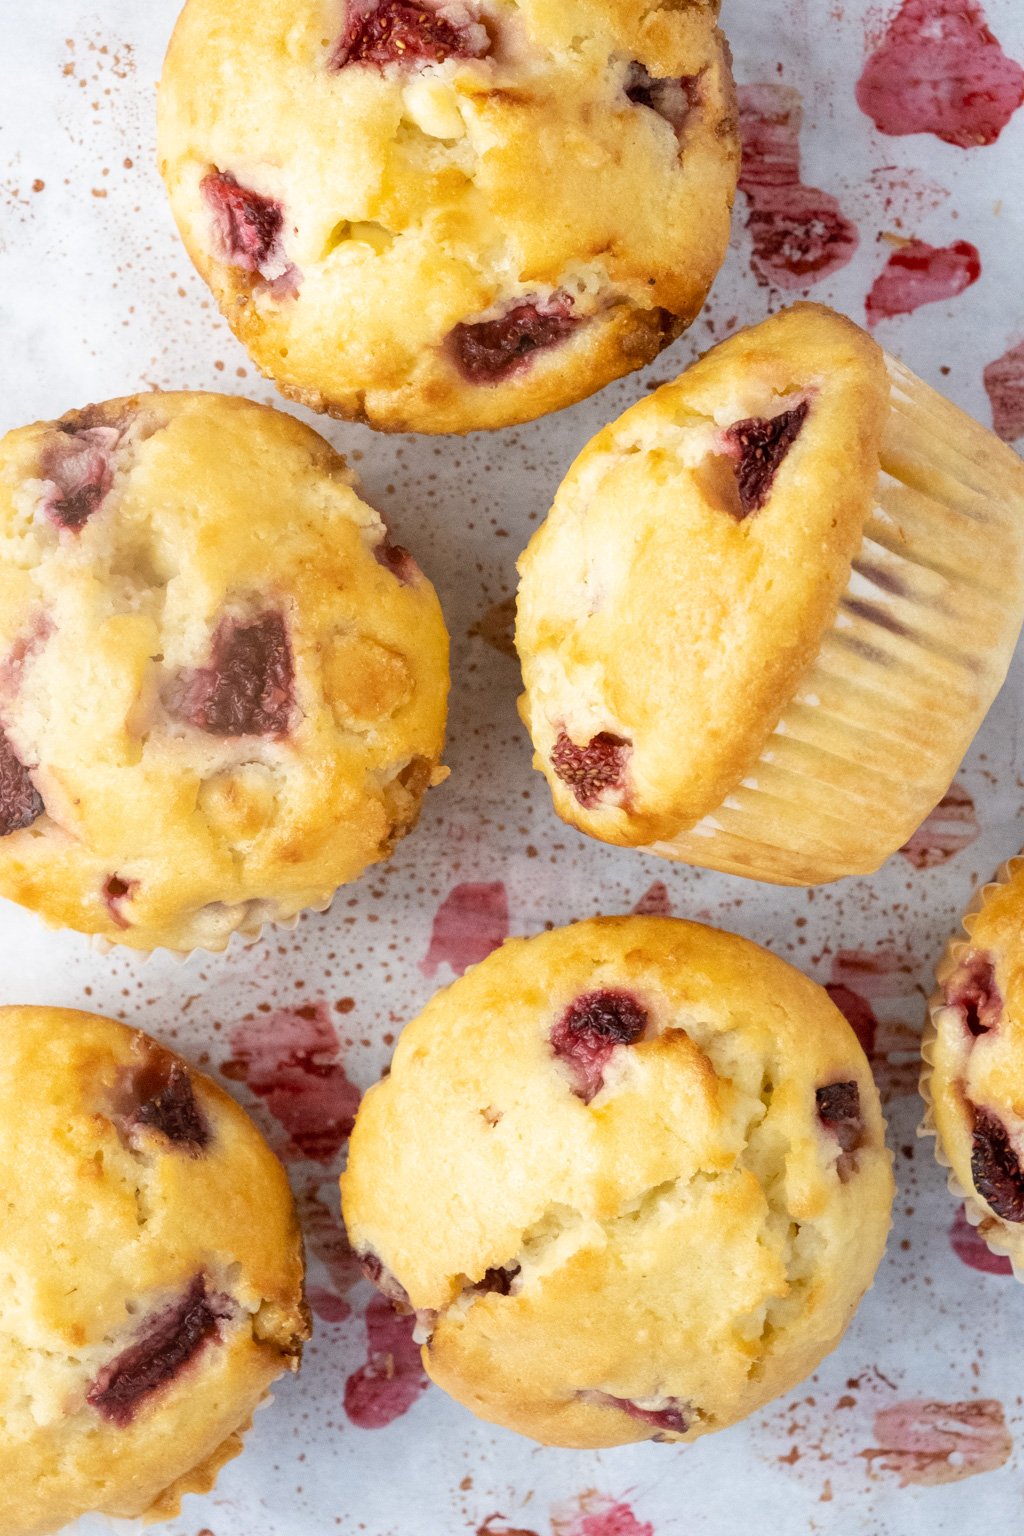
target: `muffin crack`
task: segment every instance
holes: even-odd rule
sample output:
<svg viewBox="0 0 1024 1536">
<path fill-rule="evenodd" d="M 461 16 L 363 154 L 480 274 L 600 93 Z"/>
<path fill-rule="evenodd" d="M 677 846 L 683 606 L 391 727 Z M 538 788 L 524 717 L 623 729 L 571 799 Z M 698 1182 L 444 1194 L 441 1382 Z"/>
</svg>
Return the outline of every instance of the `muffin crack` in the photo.
<svg viewBox="0 0 1024 1536">
<path fill-rule="evenodd" d="M 808 1257 L 798 1252 L 800 1232 L 808 1233 L 803 1246 L 810 1246 L 811 1225 L 793 1220 L 785 1188 L 785 1160 L 792 1147 L 789 1138 L 772 1150 L 763 1144 L 780 1064 L 771 1061 L 756 1095 L 751 1092 L 745 1130 L 728 1168 L 700 1168 L 659 1181 L 628 1200 L 613 1215 L 597 1217 L 565 1202 L 552 1201 L 522 1237 L 517 1251 L 489 1266 L 481 1277 L 457 1276 L 458 1293 L 443 1308 L 417 1314 L 430 1332 L 445 1318 L 459 1315 L 489 1295 L 514 1297 L 546 1270 L 546 1261 L 576 1230 L 584 1241 L 587 1233 L 607 1240 L 626 1223 L 640 1226 L 655 1215 L 662 1202 L 674 1200 L 681 1204 L 692 1190 L 713 1186 L 741 1171 L 753 1174 L 763 1186 L 770 1223 L 786 1223 L 786 1292 L 776 1301 L 767 1301 L 761 1333 L 766 1338 L 775 1325 L 774 1313 L 780 1306 L 798 1306 L 799 1290 L 809 1278 L 800 1272 Z M 688 1034 L 708 1058 L 722 1087 L 743 1094 L 742 1086 L 729 1076 L 722 1062 L 733 1030 L 712 1032 L 691 1019 Z"/>
<path fill-rule="evenodd" d="M 766 1247 L 765 1238 L 784 1230 L 781 1256 L 777 1244 L 773 1252 L 781 1259 L 785 1280 L 781 1294 L 767 1297 L 759 1310 L 760 1322 L 755 1338 L 757 1353 L 750 1360 L 746 1378 L 752 1383 L 762 1380 L 772 1362 L 772 1341 L 776 1336 L 783 1337 L 789 1318 L 797 1316 L 814 1274 L 814 1266 L 823 1241 L 813 1223 L 796 1219 L 791 1210 L 786 1188 L 786 1163 L 793 1149 L 792 1140 L 788 1135 L 776 1142 L 782 1124 L 769 1123 L 775 1088 L 782 1064 L 774 1060 L 769 1062 L 758 1096 L 763 1113 L 749 1125 L 747 1138 L 739 1161 L 759 1178 L 768 1210 L 768 1225 L 758 1236 L 759 1246 Z M 746 1320 L 757 1325 L 757 1315 Z M 742 1335 L 742 1318 L 738 1327 Z"/>
<path fill-rule="evenodd" d="M 598 1234 L 607 1242 L 619 1227 L 628 1223 L 640 1226 L 655 1213 L 658 1205 L 697 1182 L 714 1183 L 723 1175 L 715 1171 L 698 1170 L 689 1177 L 679 1176 L 660 1181 L 625 1203 L 620 1210 L 612 1215 L 598 1218 L 563 1202 L 553 1201 L 522 1236 L 519 1248 L 504 1260 L 488 1267 L 478 1279 L 462 1274 L 453 1279 L 459 1291 L 450 1301 L 438 1309 L 417 1309 L 421 1327 L 428 1324 L 431 1333 L 441 1322 L 453 1317 L 459 1318 L 474 1305 L 488 1296 L 515 1297 L 549 1271 L 548 1260 L 576 1234 L 582 1246 L 588 1246 Z"/>
</svg>

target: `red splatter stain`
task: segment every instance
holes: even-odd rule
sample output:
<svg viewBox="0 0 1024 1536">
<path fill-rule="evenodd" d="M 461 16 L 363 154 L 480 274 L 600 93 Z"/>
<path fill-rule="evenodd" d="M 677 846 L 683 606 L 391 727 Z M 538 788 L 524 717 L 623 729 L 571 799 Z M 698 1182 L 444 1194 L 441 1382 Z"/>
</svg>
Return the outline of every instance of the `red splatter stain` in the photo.
<svg viewBox="0 0 1024 1536">
<path fill-rule="evenodd" d="M 950 1244 L 955 1254 L 965 1265 L 980 1272 L 1007 1276 L 1012 1274 L 1012 1266 L 1007 1256 L 994 1253 L 987 1246 L 976 1229 L 968 1220 L 962 1207 L 958 1207 L 949 1231 Z"/>
<path fill-rule="evenodd" d="M 853 1028 L 872 1065 L 873 1074 L 884 1102 L 916 1094 L 920 1065 L 920 1020 L 924 1007 L 924 995 L 916 980 L 916 966 L 908 957 L 885 945 L 876 950 L 840 950 L 832 957 L 831 976 L 825 988 Z"/>
<path fill-rule="evenodd" d="M 309 1254 L 324 1266 L 331 1282 L 331 1286 L 311 1285 L 308 1294 L 310 1304 L 316 1314 L 328 1322 L 342 1321 L 353 1312 L 346 1295 L 363 1277 L 362 1269 L 349 1245 L 346 1233 L 336 1210 L 338 1197 L 337 1184 L 332 1180 L 324 1199 L 319 1182 L 314 1181 L 299 1190 L 297 1197 L 299 1216 Z"/>
<path fill-rule="evenodd" d="M 496 1513 L 489 1516 L 477 1529 L 476 1536 L 537 1536 L 537 1532 L 519 1527 L 513 1527 L 502 1524 L 495 1524 L 494 1521 L 503 1521 L 505 1517 L 500 1514 Z"/>
<path fill-rule="evenodd" d="M 834 1004 L 838 1007 L 853 1029 L 866 1055 L 873 1056 L 878 1026 L 878 1022 L 871 1004 L 863 997 L 844 984 L 845 983 L 826 983 L 826 990 Z"/>
<path fill-rule="evenodd" d="M 352 1309 L 346 1300 L 333 1291 L 325 1287 L 313 1285 L 307 1288 L 307 1300 L 314 1314 L 323 1321 L 329 1323 L 339 1323 L 347 1319 L 351 1314 Z"/>
<path fill-rule="evenodd" d="M 1024 99 L 1024 69 L 1007 57 L 988 26 L 981 6 L 973 0 L 904 0 L 877 49 L 870 55 L 856 88 L 857 103 L 882 133 L 895 136 L 932 132 L 945 142 L 963 149 L 993 143 Z"/>
<path fill-rule="evenodd" d="M 1012 1450 L 1012 1440 L 1006 1426 L 1002 1405 L 997 1400 L 983 1399 L 950 1403 L 924 1399 L 912 1399 L 886 1407 L 875 1414 L 874 1431 L 879 1444 L 859 1452 L 868 1462 L 872 1475 L 879 1471 L 897 1475 L 901 1485 L 932 1486 L 954 1482 L 997 1469 L 1006 1463 Z"/>
<path fill-rule="evenodd" d="M 853 987 L 865 998 L 871 999 L 913 995 L 916 990 L 909 979 L 912 969 L 908 961 L 892 948 L 883 946 L 875 950 L 840 950 L 833 956 L 831 982 Z"/>
<path fill-rule="evenodd" d="M 963 292 L 977 280 L 981 272 L 980 254 L 974 245 L 966 241 L 957 241 L 946 247 L 935 247 L 915 239 L 893 251 L 886 265 L 875 280 L 866 300 L 867 325 L 874 326 L 880 321 L 911 313 L 923 305 L 954 298 Z"/>
<path fill-rule="evenodd" d="M 903 231 L 905 219 L 920 219 L 942 207 L 952 197 L 949 189 L 925 175 L 921 169 L 897 165 L 881 165 L 872 170 L 866 183 L 875 195 L 886 220 L 897 231 Z"/>
<path fill-rule="evenodd" d="M 1024 435 L 1024 342 L 1021 342 L 985 367 L 983 375 L 984 384 L 991 406 L 994 431 L 1004 440 L 1011 442 Z"/>
<path fill-rule="evenodd" d="M 297 1199 L 300 1221 L 312 1254 L 323 1263 L 335 1287 L 343 1291 L 349 1289 L 363 1278 L 362 1268 L 350 1246 L 338 1212 L 322 1196 L 319 1184 L 314 1182 L 309 1184 L 299 1192 Z M 329 1197 L 337 1208 L 338 1194 L 336 1182 L 331 1180 Z"/>
<path fill-rule="evenodd" d="M 455 975 L 462 975 L 468 967 L 483 960 L 507 938 L 509 933 L 509 915 L 507 891 L 503 883 L 470 883 L 456 885 L 436 911 L 429 950 L 419 969 L 428 977 L 434 976 L 441 964 L 447 964 Z"/>
<path fill-rule="evenodd" d="M 375 1294 L 367 1309 L 368 1360 L 346 1380 L 344 1392 L 345 1411 L 352 1422 L 364 1429 L 383 1428 L 406 1413 L 430 1384 L 422 1366 L 419 1346 L 413 1340 L 414 1316 L 399 1316 L 384 1296 Z"/>
<path fill-rule="evenodd" d="M 637 1518 L 628 1504 L 597 1493 L 589 1493 L 582 1496 L 575 1511 L 552 1516 L 552 1536 L 654 1536 L 654 1528 L 650 1523 L 642 1522 Z"/>
<path fill-rule="evenodd" d="M 636 915 L 671 916 L 673 911 L 668 889 L 664 882 L 659 880 L 654 882 L 635 904 L 631 911 Z"/>
<path fill-rule="evenodd" d="M 973 799 L 962 784 L 954 783 L 944 797 L 900 851 L 916 869 L 931 868 L 943 863 L 962 851 L 978 838 L 980 830 Z"/>
<path fill-rule="evenodd" d="M 339 1058 L 340 1043 L 328 1012 L 328 1005 L 322 1002 L 293 1009 L 285 1009 L 241 1025 L 231 1033 L 230 1042 L 234 1055 L 220 1067 L 228 1079 L 245 1082 L 253 1092 L 266 1101 L 268 1109 L 288 1134 L 287 1155 L 327 1164 L 333 1160 L 350 1133 L 360 1098 L 359 1089 L 350 1081 Z"/>
<path fill-rule="evenodd" d="M 800 95 L 794 88 L 774 83 L 746 85 L 739 90 L 742 161 L 739 186 L 748 198 L 750 210 L 747 225 L 753 240 L 752 268 L 761 283 L 802 291 L 848 264 L 860 242 L 855 225 L 842 213 L 834 195 L 802 184 L 799 141 L 802 113 Z"/>
</svg>

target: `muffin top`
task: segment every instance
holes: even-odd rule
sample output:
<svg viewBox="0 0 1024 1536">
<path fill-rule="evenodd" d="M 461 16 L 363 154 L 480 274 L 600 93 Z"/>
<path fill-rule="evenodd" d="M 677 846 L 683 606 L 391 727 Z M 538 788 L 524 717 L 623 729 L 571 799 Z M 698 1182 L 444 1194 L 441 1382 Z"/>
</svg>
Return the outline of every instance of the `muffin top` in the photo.
<svg viewBox="0 0 1024 1536">
<path fill-rule="evenodd" d="M 801 304 L 730 338 L 602 431 L 579 455 L 521 560 L 517 636 L 526 689 L 520 707 L 559 813 L 567 821 L 612 843 L 641 844 L 672 837 L 715 809 L 754 764 L 835 617 L 873 502 L 889 389 L 883 354 L 865 332 L 826 308 Z"/>
<path fill-rule="evenodd" d="M 937 1035 L 928 1052 L 933 1065 L 924 1072 L 939 1138 L 960 1187 L 979 1202 L 985 1213 L 981 1232 L 1024 1266 L 1024 859 L 1014 859 L 1008 867 L 1005 881 L 988 887 L 964 923 L 970 939 L 952 943 L 938 970 L 939 991 L 931 1012 Z"/>
<path fill-rule="evenodd" d="M 888 1229 L 892 1182 L 877 1092 L 857 1038 L 822 990 L 784 963 L 742 939 L 678 920 L 630 917 L 592 920 L 505 946 L 433 999 L 400 1038 L 389 1076 L 363 1099 L 342 1184 L 344 1214 L 352 1243 L 389 1295 L 406 1297 L 429 1336 L 424 1358 L 433 1378 L 481 1415 L 551 1443 L 592 1447 L 663 1435 L 692 1437 L 731 1423 L 804 1376 L 838 1339 L 874 1273 Z"/>
<path fill-rule="evenodd" d="M 295 1365 L 308 1332 L 300 1238 L 285 1174 L 247 1116 L 224 1092 L 146 1036 L 106 1019 L 46 1007 L 0 1009 L 0 1167 L 5 1200 L 0 1345 L 0 1530 L 26 1536 L 55 1529 L 88 1510 L 140 1515 L 179 1480 L 201 1487 L 216 1464 L 238 1447 L 228 1438 L 246 1422 L 276 1376 Z"/>
<path fill-rule="evenodd" d="M 435 593 L 406 552 L 391 544 L 381 517 L 357 497 L 343 462 L 319 436 L 291 418 L 243 400 L 204 394 L 167 394 L 118 400 L 10 433 L 0 444 L 0 891 L 57 923 L 138 948 L 221 948 L 229 935 L 328 901 L 335 888 L 386 854 L 413 820 L 442 748 L 447 690 L 447 636 Z"/>
<path fill-rule="evenodd" d="M 264 0 L 188 0 L 169 48 L 160 96 L 160 162 L 179 227 L 194 261 L 260 366 L 294 399 L 391 430 L 462 431 L 526 420 L 574 401 L 652 357 L 695 316 L 724 256 L 739 159 L 734 92 L 712 0 L 636 5 L 627 0 Z"/>
</svg>

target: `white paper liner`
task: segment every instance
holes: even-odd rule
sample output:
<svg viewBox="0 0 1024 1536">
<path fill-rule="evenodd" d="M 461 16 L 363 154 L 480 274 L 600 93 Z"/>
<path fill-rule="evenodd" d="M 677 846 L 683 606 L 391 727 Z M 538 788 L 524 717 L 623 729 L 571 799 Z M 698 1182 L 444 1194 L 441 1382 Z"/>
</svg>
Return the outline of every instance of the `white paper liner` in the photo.
<svg viewBox="0 0 1024 1536">
<path fill-rule="evenodd" d="M 922 1064 L 918 1089 L 924 1102 L 924 1113 L 917 1130 L 918 1138 L 933 1138 L 935 1160 L 946 1172 L 949 1191 L 963 1206 L 965 1216 L 991 1251 L 1010 1260 L 1015 1278 L 1024 1283 L 1024 1228 L 1017 1229 L 997 1216 L 958 1180 L 941 1140 L 934 1118 L 934 1101 L 931 1085 L 934 1047 L 938 1031 L 937 1014 L 947 1007 L 943 990 L 945 981 L 957 967 L 970 946 L 974 921 L 988 900 L 1010 881 L 1024 866 L 1024 855 L 1016 855 L 999 867 L 992 880 L 977 889 L 962 918 L 962 934 L 951 937 L 936 967 L 937 988 L 930 997 L 921 1043 Z"/>
<path fill-rule="evenodd" d="M 692 828 L 645 850 L 662 856 L 782 884 L 811 884 L 872 871 L 905 842 L 942 797 L 1006 675 L 1024 616 L 1024 466 L 1011 450 L 888 356 L 892 398 L 874 504 L 835 622 L 753 769 L 717 809 Z"/>
</svg>

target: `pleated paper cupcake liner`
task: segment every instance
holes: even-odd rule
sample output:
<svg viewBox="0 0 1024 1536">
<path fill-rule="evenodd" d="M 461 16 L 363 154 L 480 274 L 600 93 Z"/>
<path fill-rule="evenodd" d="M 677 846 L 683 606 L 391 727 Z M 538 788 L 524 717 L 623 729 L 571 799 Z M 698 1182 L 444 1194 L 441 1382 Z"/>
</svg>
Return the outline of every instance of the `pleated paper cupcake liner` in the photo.
<svg viewBox="0 0 1024 1536">
<path fill-rule="evenodd" d="M 750 772 L 717 809 L 692 828 L 646 850 L 659 855 L 783 884 L 809 884 L 872 871 L 903 844 L 942 797 L 1006 675 L 1024 616 L 1024 468 L 1017 456 L 892 358 L 887 358 L 892 393 L 875 499 L 847 588 L 818 655 Z"/>
</svg>

